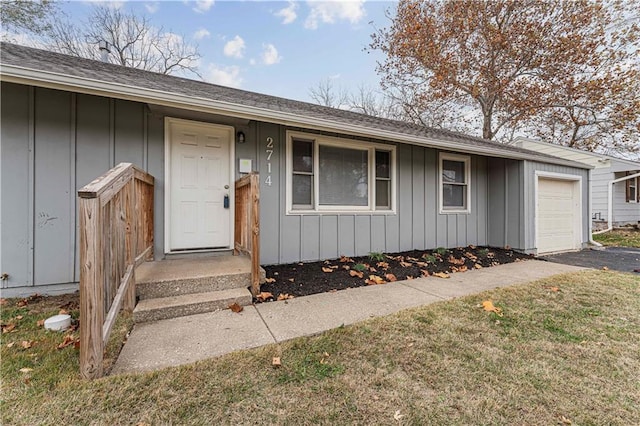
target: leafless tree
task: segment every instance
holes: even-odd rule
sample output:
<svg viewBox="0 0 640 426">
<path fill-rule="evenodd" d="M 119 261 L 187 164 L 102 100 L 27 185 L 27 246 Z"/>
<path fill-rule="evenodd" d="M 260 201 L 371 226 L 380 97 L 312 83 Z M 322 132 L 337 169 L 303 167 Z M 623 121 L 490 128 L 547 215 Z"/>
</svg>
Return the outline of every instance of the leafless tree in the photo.
<svg viewBox="0 0 640 426">
<path fill-rule="evenodd" d="M 152 71 L 164 74 L 194 74 L 201 77 L 196 68 L 200 57 L 197 47 L 186 42 L 182 36 L 152 25 L 146 17 L 104 5 L 96 5 L 93 9 L 88 19 L 78 24 L 72 23 L 68 18 L 57 20 L 49 32 L 52 50 L 67 54 L 99 60 L 101 56 L 98 46 L 100 42 L 107 42 L 109 47 L 108 60 L 119 65 Z"/>
<path fill-rule="evenodd" d="M 309 96 L 318 104 L 324 106 L 336 108 L 343 108 L 347 105 L 348 95 L 342 88 L 336 88 L 333 82 L 334 80 L 330 78 L 322 79 L 316 86 L 309 88 Z"/>
</svg>

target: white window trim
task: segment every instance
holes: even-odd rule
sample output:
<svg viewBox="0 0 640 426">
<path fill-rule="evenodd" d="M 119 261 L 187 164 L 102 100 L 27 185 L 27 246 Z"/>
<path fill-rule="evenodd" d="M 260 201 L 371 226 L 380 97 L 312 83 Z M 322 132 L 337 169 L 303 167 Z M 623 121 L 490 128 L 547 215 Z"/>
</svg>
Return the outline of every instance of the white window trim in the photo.
<svg viewBox="0 0 640 426">
<path fill-rule="evenodd" d="M 438 183 L 439 205 L 439 214 L 471 214 L 471 157 L 467 155 L 463 155 L 441 152 L 439 153 L 438 172 Z M 442 178 L 443 170 L 443 161 L 445 160 L 464 162 L 465 168 L 465 183 L 467 188 L 466 195 L 466 208 L 462 209 L 458 208 L 445 208 L 443 205 L 443 187 L 444 183 Z"/>
<path fill-rule="evenodd" d="M 299 215 L 332 213 L 337 214 L 343 213 L 362 214 L 381 214 L 385 215 L 396 214 L 396 146 L 391 144 L 384 144 L 332 137 L 296 131 L 286 131 L 286 215 Z M 319 169 L 319 145 L 366 150 L 368 151 L 369 174 L 368 193 L 368 206 L 319 206 L 319 180 L 317 176 Z M 313 209 L 293 209 L 292 198 L 293 153 L 292 146 L 294 139 L 300 139 L 314 142 L 313 147 L 314 162 L 313 167 L 314 172 L 313 187 Z M 389 209 L 376 210 L 375 203 L 375 153 L 376 149 L 390 152 L 391 204 Z"/>
</svg>

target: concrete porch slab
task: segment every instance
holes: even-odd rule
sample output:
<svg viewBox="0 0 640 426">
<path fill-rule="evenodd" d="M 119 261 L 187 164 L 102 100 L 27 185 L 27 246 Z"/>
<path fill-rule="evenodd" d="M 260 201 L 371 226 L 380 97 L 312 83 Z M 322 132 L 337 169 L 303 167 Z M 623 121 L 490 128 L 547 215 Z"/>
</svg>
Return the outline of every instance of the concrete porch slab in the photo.
<svg viewBox="0 0 640 426">
<path fill-rule="evenodd" d="M 207 277 L 246 273 L 251 271 L 251 263 L 249 258 L 245 256 L 213 256 L 209 257 L 199 257 L 176 259 L 169 259 L 142 263 L 136 270 L 136 283 L 172 281 L 184 279 L 193 279 Z"/>
</svg>

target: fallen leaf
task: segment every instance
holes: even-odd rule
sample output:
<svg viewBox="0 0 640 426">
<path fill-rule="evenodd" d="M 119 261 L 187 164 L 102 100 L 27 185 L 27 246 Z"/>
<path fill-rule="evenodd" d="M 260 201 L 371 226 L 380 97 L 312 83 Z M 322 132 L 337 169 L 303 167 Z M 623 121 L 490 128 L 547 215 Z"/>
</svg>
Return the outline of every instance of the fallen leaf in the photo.
<svg viewBox="0 0 640 426">
<path fill-rule="evenodd" d="M 324 352 L 322 358 L 320 360 L 320 364 L 328 364 L 328 359 L 330 356 L 330 354 L 326 352 Z"/>
<path fill-rule="evenodd" d="M 458 268 L 457 267 L 457 272 L 466 272 L 468 269 L 466 265 L 463 265 Z"/>
<path fill-rule="evenodd" d="M 393 274 L 390 273 L 385 275 L 386 280 L 390 282 L 394 282 L 397 281 L 397 277 Z"/>
<path fill-rule="evenodd" d="M 11 342 L 7 344 L 6 347 L 9 348 L 13 347 L 15 343 L 16 342 Z"/>
<path fill-rule="evenodd" d="M 482 302 L 482 306 L 485 311 L 489 312 L 493 312 L 499 316 L 501 317 L 503 316 L 502 309 L 498 307 L 494 306 L 494 305 L 491 300 L 487 300 Z"/>
<path fill-rule="evenodd" d="M 606 266 L 604 266 L 603 265 L 602 270 L 607 271 L 610 269 Z"/>
<path fill-rule="evenodd" d="M 399 421 L 405 416 L 403 415 L 402 415 L 400 410 L 397 410 L 394 414 L 394 420 Z"/>
<path fill-rule="evenodd" d="M 386 281 L 380 277 L 376 275 L 371 275 L 368 277 L 370 278 L 365 281 L 368 285 L 375 285 L 382 284 L 386 283 Z"/>
<path fill-rule="evenodd" d="M 566 425 L 571 425 L 572 423 L 572 421 L 564 416 L 561 416 L 561 422 Z"/>
<path fill-rule="evenodd" d="M 474 268 L 477 269 L 481 269 L 484 267 L 481 264 L 477 263 L 475 265 L 474 263 Z"/>
<path fill-rule="evenodd" d="M 333 269 L 332 268 L 322 267 L 322 271 L 325 273 L 332 273 L 333 271 Z"/>
<path fill-rule="evenodd" d="M 350 258 L 346 256 L 342 255 L 339 260 L 340 262 L 344 263 L 348 262 L 352 262 L 354 261 Z"/>
<path fill-rule="evenodd" d="M 18 321 L 19 320 L 23 319 L 23 316 L 21 315 L 19 315 L 15 317 Z"/>
<path fill-rule="evenodd" d="M 415 278 L 412 276 L 407 276 L 406 279 L 408 280 L 412 280 Z"/>
<path fill-rule="evenodd" d="M 450 255 L 448 259 L 449 263 L 453 264 L 454 265 L 464 265 L 465 262 L 464 259 L 460 258 L 461 259 L 456 258 L 452 255 Z"/>
<path fill-rule="evenodd" d="M 43 327 L 45 322 L 45 320 L 43 319 L 37 321 L 37 326 L 39 327 Z"/>
<path fill-rule="evenodd" d="M 76 340 L 80 341 L 77 339 L 72 334 L 68 334 L 64 336 L 63 341 L 63 342 L 58 345 L 57 348 L 59 350 L 74 344 Z"/>
<path fill-rule="evenodd" d="M 419 259 L 413 257 L 407 256 L 407 259 L 412 261 L 415 262 L 419 260 Z"/>
<path fill-rule="evenodd" d="M 21 368 L 19 371 L 23 373 L 28 373 L 34 370 L 32 368 L 28 368 L 24 367 L 26 368 Z"/>
<path fill-rule="evenodd" d="M 288 281 L 293 282 L 296 280 L 294 278 L 290 278 L 289 280 L 288 278 Z"/>
<path fill-rule="evenodd" d="M 389 267 L 389 266 L 388 262 L 378 262 L 376 266 L 383 269 L 388 269 Z"/>
<path fill-rule="evenodd" d="M 411 267 L 412 265 L 411 263 L 403 261 L 401 261 L 400 264 L 401 266 L 406 267 Z"/>
<path fill-rule="evenodd" d="M 273 357 L 272 360 L 272 366 L 277 368 L 281 366 L 281 358 L 279 357 Z"/>
<path fill-rule="evenodd" d="M 23 349 L 28 349 L 32 347 L 35 342 L 33 341 L 23 341 L 22 340 L 21 345 Z"/>
<path fill-rule="evenodd" d="M 476 256 L 473 254 L 469 252 L 465 252 L 464 255 L 469 259 L 473 260 L 473 261 L 477 260 L 477 256 Z"/>
<path fill-rule="evenodd" d="M 424 277 L 428 277 L 430 275 L 428 270 L 421 269 L 421 275 Z"/>
<path fill-rule="evenodd" d="M 270 298 L 273 298 L 273 294 L 269 292 L 260 292 L 256 297 L 259 301 L 263 302 Z"/>
<path fill-rule="evenodd" d="M 292 299 L 294 298 L 294 296 L 286 293 L 281 293 L 277 298 L 278 301 Z"/>
<path fill-rule="evenodd" d="M 372 272 L 377 272 L 377 270 L 373 267 L 369 267 L 369 271 Z"/>
<path fill-rule="evenodd" d="M 230 304 L 229 307 L 230 310 L 235 313 L 239 313 L 239 312 L 243 311 L 244 308 L 236 302 L 237 303 Z"/>
<path fill-rule="evenodd" d="M 4 298 L 0 298 L 0 305 L 4 305 L 8 303 L 8 300 Z"/>
<path fill-rule="evenodd" d="M 266 278 L 265 281 L 267 283 L 273 283 L 277 280 L 274 278 Z"/>
<path fill-rule="evenodd" d="M 66 309 L 62 309 L 59 311 L 59 315 L 68 315 L 69 313 Z"/>
<path fill-rule="evenodd" d="M 548 289 L 552 292 L 556 292 L 560 291 L 559 287 L 548 287 Z"/>
<path fill-rule="evenodd" d="M 350 270 L 349 274 L 353 277 L 363 278 L 363 272 L 361 272 L 354 270 Z"/>
<path fill-rule="evenodd" d="M 16 326 L 16 324 L 12 323 L 11 324 L 5 325 L 2 326 L 2 333 L 8 333 L 14 330 Z"/>
<path fill-rule="evenodd" d="M 437 273 L 433 273 L 433 275 L 442 278 L 450 278 L 449 274 L 448 274 L 445 272 L 435 272 Z"/>
<path fill-rule="evenodd" d="M 16 306 L 19 307 L 23 307 L 27 305 L 28 304 L 28 300 L 27 299 L 23 299 L 19 301 Z"/>
<path fill-rule="evenodd" d="M 343 265 L 342 268 L 346 270 L 350 270 L 350 266 L 348 265 Z"/>
</svg>

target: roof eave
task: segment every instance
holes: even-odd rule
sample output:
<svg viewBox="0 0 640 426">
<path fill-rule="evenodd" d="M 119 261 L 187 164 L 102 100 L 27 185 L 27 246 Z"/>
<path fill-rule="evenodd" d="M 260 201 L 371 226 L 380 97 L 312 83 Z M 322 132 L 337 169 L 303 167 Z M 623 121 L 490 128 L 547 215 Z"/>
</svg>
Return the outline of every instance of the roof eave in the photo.
<svg viewBox="0 0 640 426">
<path fill-rule="evenodd" d="M 3 64 L 0 68 L 0 81 L 23 84 L 55 89 L 155 104 L 246 119 L 270 122 L 285 125 L 332 132 L 338 131 L 355 136 L 373 137 L 385 140 L 473 154 L 521 160 L 537 161 L 580 168 L 593 168 L 584 164 L 558 158 L 551 159 L 533 154 L 510 152 L 497 148 L 478 147 L 459 142 L 429 138 L 329 120 L 222 101 L 184 95 L 155 89 L 143 88 L 116 83 L 11 65 Z"/>
</svg>

